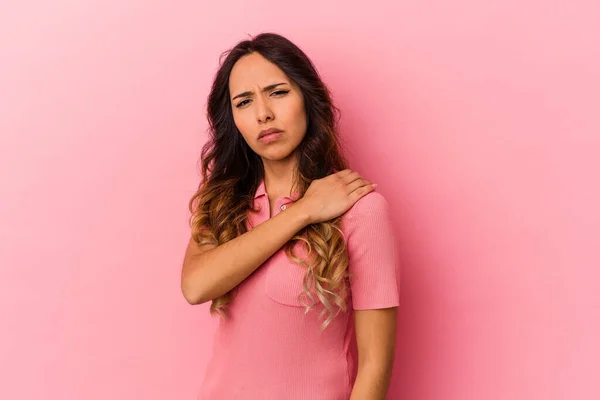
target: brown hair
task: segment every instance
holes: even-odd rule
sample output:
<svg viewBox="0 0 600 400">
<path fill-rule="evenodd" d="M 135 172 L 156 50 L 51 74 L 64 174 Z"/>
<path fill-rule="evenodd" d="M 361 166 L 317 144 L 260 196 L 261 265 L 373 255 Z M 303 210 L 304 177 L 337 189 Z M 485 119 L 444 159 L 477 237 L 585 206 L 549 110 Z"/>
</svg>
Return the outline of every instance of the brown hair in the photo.
<svg viewBox="0 0 600 400">
<path fill-rule="evenodd" d="M 209 244 L 220 245 L 246 232 L 247 214 L 252 208 L 254 194 L 264 176 L 262 160 L 247 144 L 234 123 L 229 94 L 229 77 L 234 64 L 243 56 L 256 52 L 275 64 L 292 80 L 299 86 L 304 97 L 307 120 L 307 130 L 304 138 L 298 147 L 298 163 L 294 178 L 301 198 L 312 181 L 347 168 L 338 132 L 339 109 L 333 105 L 330 93 L 311 61 L 300 48 L 284 37 L 274 33 L 263 33 L 249 40 L 244 40 L 222 54 L 219 68 L 214 79 L 208 99 L 207 114 L 209 125 L 209 139 L 202 149 L 201 156 L 202 182 L 190 202 L 192 237 L 199 244 Z M 287 256 L 292 260 L 306 267 L 302 295 L 312 300 L 312 304 L 305 304 L 306 312 L 316 304 L 312 291 L 323 306 L 320 316 L 328 315 L 322 325 L 323 330 L 340 310 L 345 311 L 346 307 L 348 257 L 344 239 L 340 228 L 341 216 L 332 220 L 309 225 L 295 235 L 284 247 Z M 233 290 L 211 301 L 210 311 L 226 318 L 226 309 L 232 298 Z M 297 243 L 303 246 L 309 259 L 300 259 L 292 249 Z"/>
</svg>

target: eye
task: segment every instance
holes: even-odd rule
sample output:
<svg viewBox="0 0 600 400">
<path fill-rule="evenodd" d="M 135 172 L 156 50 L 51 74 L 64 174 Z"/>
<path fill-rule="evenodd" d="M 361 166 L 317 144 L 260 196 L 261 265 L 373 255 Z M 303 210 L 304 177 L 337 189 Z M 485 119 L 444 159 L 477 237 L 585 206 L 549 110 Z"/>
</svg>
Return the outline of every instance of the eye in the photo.
<svg viewBox="0 0 600 400">
<path fill-rule="evenodd" d="M 239 108 L 245 105 L 246 104 L 247 104 L 246 102 L 250 101 L 247 99 L 242 101 L 236 105 L 236 108 Z"/>
<path fill-rule="evenodd" d="M 274 95 L 279 95 L 279 94 L 283 95 L 289 93 L 289 90 L 281 90 L 271 93 Z"/>
<path fill-rule="evenodd" d="M 291 90 L 279 90 L 274 92 L 270 95 L 276 95 L 274 96 L 279 97 L 287 94 Z M 240 108 L 246 105 L 250 100 L 251 99 L 247 99 L 237 103 L 236 108 Z"/>
</svg>

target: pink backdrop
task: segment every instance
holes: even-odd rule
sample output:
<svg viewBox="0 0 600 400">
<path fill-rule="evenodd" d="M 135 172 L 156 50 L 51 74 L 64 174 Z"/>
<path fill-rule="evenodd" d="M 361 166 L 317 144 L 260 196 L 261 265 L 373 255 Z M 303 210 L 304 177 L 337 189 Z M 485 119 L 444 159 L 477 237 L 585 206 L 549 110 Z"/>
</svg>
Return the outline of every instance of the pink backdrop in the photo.
<svg viewBox="0 0 600 400">
<path fill-rule="evenodd" d="M 401 296 L 397 358 L 390 398 L 415 400 L 600 399 L 600 389 L 592 380 L 598 373 L 600 322 L 599 286 L 600 248 L 599 130 L 600 56 L 597 7 L 590 1 L 374 1 L 304 2 L 254 1 L 25 1 L 0 3 L 0 398 L 10 400 L 193 399 L 205 368 L 213 327 L 206 305 L 193 307 L 186 304 L 179 290 L 180 263 L 188 236 L 186 206 L 198 180 L 196 164 L 203 139 L 205 101 L 220 52 L 249 34 L 272 30 L 290 37 L 312 57 L 343 111 L 343 133 L 349 144 L 353 166 L 373 181 L 391 202 L 402 255 Z"/>
</svg>

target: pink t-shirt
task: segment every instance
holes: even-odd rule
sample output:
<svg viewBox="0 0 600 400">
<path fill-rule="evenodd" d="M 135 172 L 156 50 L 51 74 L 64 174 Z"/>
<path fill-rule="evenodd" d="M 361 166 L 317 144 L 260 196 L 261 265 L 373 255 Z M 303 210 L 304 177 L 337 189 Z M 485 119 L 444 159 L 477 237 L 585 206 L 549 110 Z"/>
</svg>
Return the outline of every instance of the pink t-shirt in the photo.
<svg viewBox="0 0 600 400">
<path fill-rule="evenodd" d="M 198 400 L 348 400 L 356 374 L 356 362 L 350 350 L 355 341 L 353 310 L 360 310 L 393 307 L 399 304 L 394 236 L 389 215 L 389 204 L 381 194 L 375 191 L 361 198 L 342 217 L 342 227 L 349 255 L 350 285 L 347 311 L 339 313 L 325 330 L 320 330 L 321 320 L 316 306 L 306 316 L 297 296 L 302 292 L 303 267 L 288 259 L 282 247 L 238 286 L 238 292 L 228 309 L 228 319 L 219 321 L 214 340 L 212 355 L 198 396 Z M 269 219 L 270 204 L 262 181 L 254 196 L 255 205 L 262 209 L 257 213 L 249 213 L 249 229 Z M 298 197 L 294 195 L 277 198 L 274 216 L 291 206 Z M 297 254 L 306 254 L 297 249 Z"/>
</svg>

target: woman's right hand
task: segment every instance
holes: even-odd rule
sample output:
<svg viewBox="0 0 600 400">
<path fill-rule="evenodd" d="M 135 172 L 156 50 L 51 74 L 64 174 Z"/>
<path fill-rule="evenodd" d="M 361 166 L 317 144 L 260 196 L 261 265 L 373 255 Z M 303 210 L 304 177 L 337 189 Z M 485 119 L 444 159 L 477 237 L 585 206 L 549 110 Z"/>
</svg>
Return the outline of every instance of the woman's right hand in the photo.
<svg viewBox="0 0 600 400">
<path fill-rule="evenodd" d="M 361 175 L 348 169 L 346 169 L 319 179 L 312 181 L 305 194 L 297 203 L 295 207 L 300 206 L 307 213 L 309 220 L 309 224 L 317 223 L 327 221 L 335 218 L 345 213 L 358 200 L 368 193 L 374 190 L 375 186 L 369 181 L 361 177 Z"/>
</svg>

